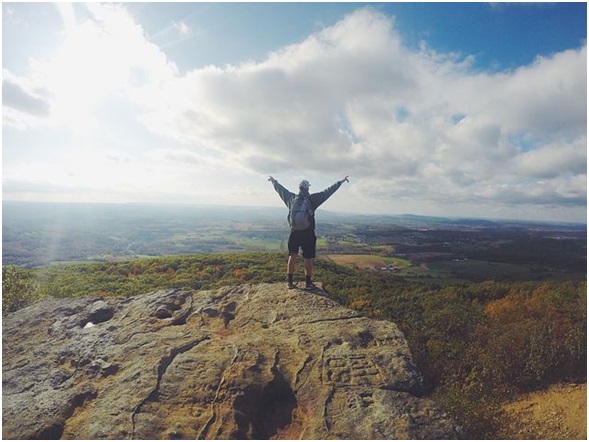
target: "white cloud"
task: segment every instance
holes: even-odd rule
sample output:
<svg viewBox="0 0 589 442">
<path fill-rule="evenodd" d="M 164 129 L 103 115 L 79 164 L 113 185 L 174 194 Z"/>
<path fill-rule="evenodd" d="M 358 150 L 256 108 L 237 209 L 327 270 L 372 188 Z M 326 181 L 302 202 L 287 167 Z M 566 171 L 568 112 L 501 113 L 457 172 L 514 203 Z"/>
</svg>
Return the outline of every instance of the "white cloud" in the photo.
<svg viewBox="0 0 589 442">
<path fill-rule="evenodd" d="M 47 125 L 83 132 L 95 131 L 101 125 L 94 114 L 98 105 L 114 97 L 125 96 L 131 93 L 141 93 L 144 84 L 156 85 L 173 77 L 176 73 L 176 66 L 167 60 L 159 48 L 146 40 L 142 28 L 122 6 L 90 3 L 87 6 L 90 16 L 77 24 L 71 7 L 63 5 L 59 8 L 65 24 L 63 40 L 56 52 L 48 60 L 30 60 L 30 76 L 26 81 L 45 91 L 43 106 L 50 108 L 45 120 L 31 120 L 32 111 L 3 100 L 3 106 L 14 118 L 4 123 L 15 127 Z M 16 78 L 6 68 L 3 72 L 4 81 Z"/>
<path fill-rule="evenodd" d="M 183 21 L 179 21 L 181 22 L 174 22 L 173 25 L 174 29 L 176 30 L 180 37 L 185 37 L 191 35 L 192 32 L 190 27 Z"/>
<path fill-rule="evenodd" d="M 68 2 L 56 2 L 55 5 L 61 17 L 66 32 L 71 30 L 75 28 L 76 22 L 75 12 L 72 3 Z"/>
<path fill-rule="evenodd" d="M 197 168 L 204 170 L 221 170 L 225 168 L 226 164 L 220 159 L 216 157 L 215 153 L 211 153 L 207 155 L 187 149 L 174 149 L 164 148 L 162 149 L 156 149 L 150 152 L 150 157 L 157 162 L 168 162 L 176 167 L 187 167 L 192 169 Z"/>
<path fill-rule="evenodd" d="M 46 118 L 50 112 L 50 103 L 47 96 L 48 92 L 34 82 L 27 78 L 14 76 L 10 71 L 3 69 L 2 92 L 3 124 L 23 129 L 30 126 L 36 126 Z"/>
<path fill-rule="evenodd" d="M 391 19 L 365 8 L 301 42 L 271 54 L 262 63 L 194 70 L 151 97 L 158 97 L 144 119 L 150 127 L 197 148 L 204 146 L 259 173 L 276 173 L 294 170 L 331 174 L 341 172 L 392 189 L 386 194 L 394 198 L 409 194 L 422 200 L 469 201 L 482 198 L 489 202 L 557 202 L 582 204 L 578 187 L 572 184 L 586 175 L 586 46 L 547 57 L 512 72 L 486 73 L 472 71 L 469 60 L 462 60 L 424 48 L 416 53 L 404 48 Z M 535 148 L 515 143 L 525 139 L 534 140 Z M 166 102 L 166 114 L 159 111 Z M 575 191 L 561 191 L 571 186 Z"/>
<path fill-rule="evenodd" d="M 446 99 L 461 112 L 477 114 L 489 121 L 500 126 L 505 133 L 527 133 L 535 137 L 549 137 L 570 134 L 574 136 L 585 132 L 586 122 L 586 111 L 587 79 L 586 75 L 587 53 L 586 46 L 556 54 L 551 57 L 539 58 L 532 65 L 521 67 L 513 72 L 490 74 L 461 75 L 446 82 L 444 89 L 447 95 Z"/>
<path fill-rule="evenodd" d="M 557 144 L 559 143 L 545 145 L 530 151 L 519 154 L 514 160 L 513 169 L 513 174 L 518 173 L 525 177 L 534 177 L 540 179 L 549 179 L 568 174 L 573 176 L 577 176 L 586 174 L 587 166 L 587 140 L 584 135 L 568 143 Z"/>
<path fill-rule="evenodd" d="M 137 119 L 152 133 L 170 140 L 172 147 L 150 146 L 150 158 L 157 164 L 204 170 L 233 170 L 246 175 L 281 174 L 315 176 L 351 175 L 355 183 L 354 194 L 376 210 L 394 208 L 400 200 L 412 207 L 487 205 L 489 214 L 498 207 L 514 207 L 519 204 L 585 206 L 586 192 L 586 46 L 537 59 L 533 64 L 508 72 L 487 73 L 473 70 L 471 58 L 462 59 L 453 54 L 439 54 L 424 45 L 417 51 L 406 48 L 391 18 L 369 9 L 362 9 L 297 43 L 269 53 L 265 60 L 221 67 L 210 66 L 181 74 L 158 46 L 148 41 L 138 22 L 120 5 L 88 5 L 92 18 L 70 27 L 63 45 L 53 59 L 37 63 L 29 81 L 50 92 L 48 97 L 37 94 L 25 82 L 5 74 L 11 101 L 2 104 L 14 113 L 4 123 L 16 126 L 17 115 L 33 115 L 38 122 L 49 105 L 51 122 L 90 129 L 98 124 L 93 113 L 96 103 L 113 96 L 125 98 L 141 112 Z M 192 32 L 183 21 L 172 25 L 181 38 Z M 181 189 L 181 185 L 159 181 L 171 191 Z"/>
</svg>

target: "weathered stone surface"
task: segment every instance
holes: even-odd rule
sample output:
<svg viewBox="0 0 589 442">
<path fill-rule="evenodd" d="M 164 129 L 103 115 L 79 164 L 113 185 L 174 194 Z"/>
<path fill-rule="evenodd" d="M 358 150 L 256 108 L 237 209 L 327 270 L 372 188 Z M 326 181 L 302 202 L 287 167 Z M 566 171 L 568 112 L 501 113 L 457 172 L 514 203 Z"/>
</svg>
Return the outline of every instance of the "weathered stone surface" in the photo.
<svg viewBox="0 0 589 442">
<path fill-rule="evenodd" d="M 304 439 L 447 439 L 457 437 L 454 426 L 431 401 L 419 398 L 421 383 L 402 332 L 391 322 L 369 320 L 321 295 L 286 289 L 282 283 L 227 288 L 214 291 L 162 291 L 132 298 L 48 299 L 6 317 L 3 322 L 3 438 L 142 439 L 188 438 L 209 439 L 247 439 L 251 438 Z"/>
</svg>

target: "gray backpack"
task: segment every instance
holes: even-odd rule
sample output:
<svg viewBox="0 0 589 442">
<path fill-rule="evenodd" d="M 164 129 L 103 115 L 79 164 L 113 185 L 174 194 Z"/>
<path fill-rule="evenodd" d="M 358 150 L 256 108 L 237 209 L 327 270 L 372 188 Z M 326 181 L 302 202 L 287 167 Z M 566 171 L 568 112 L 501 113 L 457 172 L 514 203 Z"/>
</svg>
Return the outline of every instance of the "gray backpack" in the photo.
<svg viewBox="0 0 589 442">
<path fill-rule="evenodd" d="M 291 229 L 297 231 L 305 230 L 312 226 L 313 208 L 310 199 L 304 195 L 297 195 L 292 204 L 289 212 L 288 219 Z"/>
</svg>

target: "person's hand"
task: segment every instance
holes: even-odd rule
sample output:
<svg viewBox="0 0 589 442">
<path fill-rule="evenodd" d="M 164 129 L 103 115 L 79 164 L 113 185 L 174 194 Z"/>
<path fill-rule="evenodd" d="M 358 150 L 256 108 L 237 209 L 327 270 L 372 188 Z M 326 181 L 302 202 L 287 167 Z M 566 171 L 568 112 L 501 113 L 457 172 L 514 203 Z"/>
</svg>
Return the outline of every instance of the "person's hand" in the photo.
<svg viewBox="0 0 589 442">
<path fill-rule="evenodd" d="M 270 175 L 268 181 L 272 182 L 273 184 L 276 180 L 271 176 Z"/>
<path fill-rule="evenodd" d="M 349 184 L 349 176 L 345 176 L 342 180 L 342 182 L 348 182 Z"/>
</svg>

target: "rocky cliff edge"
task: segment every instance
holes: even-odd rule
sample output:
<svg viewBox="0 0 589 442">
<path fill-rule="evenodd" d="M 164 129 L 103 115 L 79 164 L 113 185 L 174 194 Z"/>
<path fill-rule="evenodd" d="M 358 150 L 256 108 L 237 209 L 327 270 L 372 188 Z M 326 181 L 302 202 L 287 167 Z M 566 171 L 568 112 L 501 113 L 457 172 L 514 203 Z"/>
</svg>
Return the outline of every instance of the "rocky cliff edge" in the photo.
<svg viewBox="0 0 589 442">
<path fill-rule="evenodd" d="M 46 439 L 335 439 L 448 439 L 458 437 L 453 423 L 429 400 L 420 398 L 421 381 L 402 332 L 391 322 L 370 320 L 323 295 L 287 289 L 281 284 L 262 284 L 207 291 L 162 291 L 131 298 L 47 299 L 8 316 L 3 321 L 3 439 L 41 438 Z"/>
</svg>

